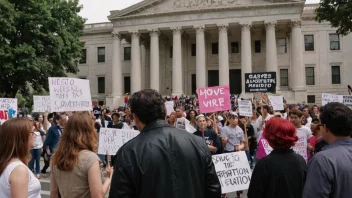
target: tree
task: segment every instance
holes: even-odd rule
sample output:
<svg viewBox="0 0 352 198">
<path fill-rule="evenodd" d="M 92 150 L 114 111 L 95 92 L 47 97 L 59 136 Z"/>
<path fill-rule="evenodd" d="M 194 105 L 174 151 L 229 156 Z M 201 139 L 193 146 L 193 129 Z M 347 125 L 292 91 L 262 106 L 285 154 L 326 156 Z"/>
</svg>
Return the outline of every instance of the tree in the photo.
<svg viewBox="0 0 352 198">
<path fill-rule="evenodd" d="M 30 86 L 35 91 L 41 92 L 43 89 L 48 90 L 48 77 L 64 77 L 68 73 L 77 73 L 78 69 L 78 64 L 84 44 L 79 40 L 83 33 L 84 24 L 85 20 L 77 14 L 83 9 L 78 0 L 0 0 L 0 97 L 14 97 L 19 92 L 24 95 L 28 94 Z"/>
<path fill-rule="evenodd" d="M 342 35 L 346 35 L 350 33 L 352 29 L 352 1 L 350 0 L 321 0 L 319 6 L 316 10 L 316 20 L 321 23 L 323 21 L 328 21 L 330 22 L 332 27 L 338 28 L 337 33 Z"/>
</svg>

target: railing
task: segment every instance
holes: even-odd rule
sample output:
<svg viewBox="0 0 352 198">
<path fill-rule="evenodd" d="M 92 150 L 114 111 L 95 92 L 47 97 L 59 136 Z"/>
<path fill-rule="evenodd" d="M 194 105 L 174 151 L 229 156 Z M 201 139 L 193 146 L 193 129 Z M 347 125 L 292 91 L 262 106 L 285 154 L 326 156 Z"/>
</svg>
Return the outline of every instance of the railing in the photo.
<svg viewBox="0 0 352 198">
<path fill-rule="evenodd" d="M 85 24 L 84 28 L 86 29 L 97 28 L 108 28 L 113 27 L 113 24 L 109 22 L 105 23 L 99 23 L 89 24 Z"/>
</svg>

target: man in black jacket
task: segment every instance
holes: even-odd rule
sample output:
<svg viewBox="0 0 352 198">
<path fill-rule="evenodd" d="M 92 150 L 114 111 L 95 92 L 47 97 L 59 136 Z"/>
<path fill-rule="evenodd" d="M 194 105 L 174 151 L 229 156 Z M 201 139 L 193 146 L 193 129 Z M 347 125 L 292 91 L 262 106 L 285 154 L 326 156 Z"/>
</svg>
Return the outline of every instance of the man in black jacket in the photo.
<svg viewBox="0 0 352 198">
<path fill-rule="evenodd" d="M 176 198 L 217 198 L 221 197 L 221 187 L 215 169 L 209 149 L 202 139 L 187 132 L 187 131 L 171 127 L 165 120 L 166 115 L 165 102 L 160 93 L 154 90 L 148 89 L 134 93 L 130 98 L 129 103 L 135 123 L 141 134 L 128 142 L 117 151 L 109 198 Z"/>
</svg>

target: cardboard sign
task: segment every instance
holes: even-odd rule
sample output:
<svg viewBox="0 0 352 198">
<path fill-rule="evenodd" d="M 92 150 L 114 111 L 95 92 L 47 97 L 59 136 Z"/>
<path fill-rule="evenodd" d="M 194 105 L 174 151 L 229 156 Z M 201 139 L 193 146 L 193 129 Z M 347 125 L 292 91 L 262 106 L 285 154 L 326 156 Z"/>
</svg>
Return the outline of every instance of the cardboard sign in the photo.
<svg viewBox="0 0 352 198">
<path fill-rule="evenodd" d="M 47 112 L 45 111 L 51 112 L 51 107 L 50 96 L 33 96 L 34 107 L 33 112 Z"/>
<path fill-rule="evenodd" d="M 239 110 L 239 115 L 241 116 L 252 117 L 253 113 L 252 110 L 252 102 L 249 100 L 238 100 Z"/>
<path fill-rule="evenodd" d="M 78 111 L 92 111 L 92 105 L 90 89 L 89 80 L 72 78 L 49 78 L 49 84 L 51 104 L 51 110 L 54 112 Z"/>
<path fill-rule="evenodd" d="M 244 151 L 239 152 L 235 152 L 217 155 L 213 155 L 212 158 L 220 183 L 222 187 L 222 193 L 228 193 L 248 189 L 250 182 L 252 173 L 249 165 L 248 160 Z"/>
<path fill-rule="evenodd" d="M 276 72 L 264 72 L 262 73 L 245 73 L 245 92 L 276 92 Z"/>
<path fill-rule="evenodd" d="M 0 98 L 0 123 L 2 123 L 7 120 L 12 118 L 16 118 L 17 116 L 18 111 L 17 110 L 17 98 Z"/>
<path fill-rule="evenodd" d="M 334 102 L 338 102 L 343 103 L 343 96 L 341 95 L 332 94 L 326 93 L 322 93 L 322 106 L 323 106 L 329 103 Z"/>
<path fill-rule="evenodd" d="M 103 128 L 101 128 L 99 134 L 99 141 L 98 154 L 103 154 L 104 156 L 107 152 L 111 155 L 115 155 L 120 148 L 126 143 L 132 139 L 140 134 L 140 132 L 136 130 L 124 129 Z"/>
<path fill-rule="evenodd" d="M 197 89 L 199 104 L 199 108 L 201 113 L 205 113 L 221 111 L 230 110 L 231 108 L 229 86 L 215 86 L 217 87 L 199 88 Z"/>
<path fill-rule="evenodd" d="M 343 103 L 351 109 L 352 109 L 352 95 L 350 96 L 343 96 Z"/>
<path fill-rule="evenodd" d="M 298 140 L 295 145 L 294 145 L 292 149 L 298 154 L 302 156 L 306 161 L 307 162 L 308 162 L 307 147 L 307 135 L 303 132 L 297 131 L 297 135 L 299 139 Z"/>
<path fill-rule="evenodd" d="M 277 111 L 281 111 L 284 110 L 283 96 L 268 96 L 268 97 L 273 108 L 273 110 Z"/>
<path fill-rule="evenodd" d="M 167 115 L 170 115 L 174 110 L 174 102 L 172 101 L 166 101 L 165 104 L 166 109 L 167 113 Z"/>
</svg>

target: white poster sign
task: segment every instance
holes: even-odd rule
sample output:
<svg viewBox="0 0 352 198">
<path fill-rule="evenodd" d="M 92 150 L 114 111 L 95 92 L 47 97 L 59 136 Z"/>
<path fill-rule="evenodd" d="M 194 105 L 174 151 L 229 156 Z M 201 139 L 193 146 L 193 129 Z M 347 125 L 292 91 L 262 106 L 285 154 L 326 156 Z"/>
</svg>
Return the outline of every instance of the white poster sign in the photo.
<svg viewBox="0 0 352 198">
<path fill-rule="evenodd" d="M 104 156 L 107 152 L 110 155 L 115 155 L 120 148 L 126 143 L 132 139 L 140 134 L 140 132 L 136 130 L 124 129 L 103 128 L 101 128 L 99 132 L 99 141 L 98 154 L 103 154 Z"/>
<path fill-rule="evenodd" d="M 299 139 L 298 140 L 294 146 L 293 145 L 293 149 L 295 152 L 296 153 L 302 156 L 306 161 L 307 162 L 308 162 L 307 147 L 307 135 L 303 132 L 297 131 L 297 135 Z"/>
<path fill-rule="evenodd" d="M 51 107 L 50 96 L 33 96 L 34 107 L 33 112 L 47 112 L 45 111 L 51 112 Z"/>
<path fill-rule="evenodd" d="M 326 93 L 322 93 L 322 106 L 323 106 L 329 103 L 334 102 L 338 102 L 343 103 L 343 96 L 341 95 L 332 94 Z"/>
<path fill-rule="evenodd" d="M 166 101 L 165 104 L 166 109 L 167 113 L 167 115 L 170 115 L 174 110 L 174 102 L 172 101 Z"/>
<path fill-rule="evenodd" d="M 18 117 L 17 116 L 18 111 L 17 110 L 17 98 L 0 98 L 0 123 L 2 123 L 9 119 L 14 118 Z"/>
<path fill-rule="evenodd" d="M 352 96 L 343 96 L 343 103 L 351 109 L 352 109 Z"/>
<path fill-rule="evenodd" d="M 268 155 L 273 151 L 273 149 L 269 144 L 266 139 L 261 139 L 261 142 L 263 146 L 264 150 L 267 156 Z"/>
<path fill-rule="evenodd" d="M 277 111 L 281 111 L 284 110 L 283 96 L 275 96 L 271 95 L 273 96 L 268 96 L 268 97 L 273 108 L 273 110 Z"/>
<path fill-rule="evenodd" d="M 252 110 L 252 102 L 249 100 L 240 100 L 238 101 L 239 107 L 239 115 L 241 116 L 252 117 L 253 113 Z"/>
<path fill-rule="evenodd" d="M 90 89 L 89 80 L 72 78 L 49 78 L 49 84 L 51 104 L 51 110 L 54 112 L 77 111 L 92 111 L 92 106 Z"/>
<path fill-rule="evenodd" d="M 244 151 L 239 152 L 235 152 L 217 155 L 213 155 L 212 158 L 220 183 L 222 187 L 222 193 L 228 193 L 248 189 L 250 182 L 252 173 L 249 165 L 248 160 Z"/>
</svg>

